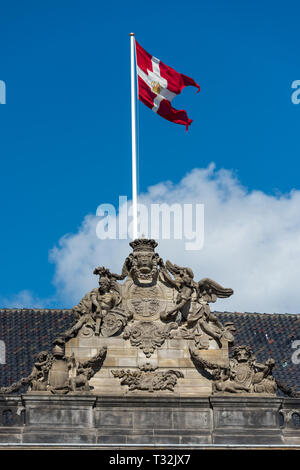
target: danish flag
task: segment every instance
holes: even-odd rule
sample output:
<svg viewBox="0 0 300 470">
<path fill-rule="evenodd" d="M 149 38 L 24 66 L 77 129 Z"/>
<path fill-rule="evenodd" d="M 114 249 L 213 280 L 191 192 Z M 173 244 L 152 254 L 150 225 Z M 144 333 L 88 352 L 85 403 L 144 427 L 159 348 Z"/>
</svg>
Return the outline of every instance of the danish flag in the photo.
<svg viewBox="0 0 300 470">
<path fill-rule="evenodd" d="M 186 131 L 193 120 L 189 119 L 185 110 L 177 110 L 172 107 L 171 103 L 175 96 L 179 95 L 184 87 L 189 86 L 193 86 L 198 89 L 197 94 L 200 90 L 200 86 L 191 78 L 183 74 L 179 73 L 156 58 L 152 56 L 141 47 L 136 40 L 136 53 L 138 84 L 138 98 L 148 107 L 161 116 L 170 121 L 179 124 L 186 125 Z"/>
</svg>

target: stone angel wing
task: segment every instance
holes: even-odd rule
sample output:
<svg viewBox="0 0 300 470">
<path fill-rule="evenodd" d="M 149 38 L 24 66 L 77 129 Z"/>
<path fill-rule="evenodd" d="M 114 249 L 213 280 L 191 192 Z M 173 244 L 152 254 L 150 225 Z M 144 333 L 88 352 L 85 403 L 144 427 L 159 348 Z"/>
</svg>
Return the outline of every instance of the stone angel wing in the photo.
<svg viewBox="0 0 300 470">
<path fill-rule="evenodd" d="M 209 278 L 204 278 L 198 282 L 198 291 L 199 297 L 209 303 L 214 302 L 219 298 L 227 298 L 233 295 L 234 291 L 230 288 L 225 288 L 216 282 Z"/>
<path fill-rule="evenodd" d="M 103 346 L 98 352 L 95 356 L 83 362 L 80 361 L 77 366 L 77 369 L 82 371 L 85 370 L 87 374 L 88 379 L 89 379 L 98 371 L 99 371 L 106 357 L 107 351 L 107 347 Z"/>
<path fill-rule="evenodd" d="M 178 289 L 178 280 L 180 279 L 188 285 L 191 285 L 193 282 L 194 274 L 192 270 L 190 268 L 186 267 L 181 267 L 177 265 L 172 263 L 168 260 L 167 259 L 165 266 L 162 270 L 163 275 L 168 284 L 173 287 Z M 175 278 L 174 280 L 169 274 L 170 272 Z"/>
</svg>

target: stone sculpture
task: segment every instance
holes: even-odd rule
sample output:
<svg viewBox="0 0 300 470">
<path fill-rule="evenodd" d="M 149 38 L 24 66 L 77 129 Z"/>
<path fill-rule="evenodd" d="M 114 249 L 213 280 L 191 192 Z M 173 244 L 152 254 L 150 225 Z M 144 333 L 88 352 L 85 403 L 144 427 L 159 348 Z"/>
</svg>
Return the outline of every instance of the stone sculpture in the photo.
<svg viewBox="0 0 300 470">
<path fill-rule="evenodd" d="M 30 375 L 5 388 L 0 389 L 0 393 L 11 393 L 28 384 L 28 391 L 34 393 L 64 394 L 69 393 L 89 393 L 100 389 L 110 393 L 115 386 L 115 378 L 121 378 L 121 385 L 128 385 L 129 391 L 174 392 L 182 386 L 183 393 L 189 394 L 191 384 L 198 390 L 209 389 L 198 370 L 205 369 L 211 375 L 210 389 L 215 393 L 275 393 L 276 384 L 272 376 L 274 362 L 271 358 L 263 364 L 257 362 L 253 353 L 246 345 L 234 349 L 232 359 L 228 359 L 228 344 L 234 342 L 235 326 L 230 322 L 222 324 L 215 313 L 211 312 L 209 304 L 220 298 L 229 298 L 234 290 L 222 286 L 208 277 L 196 282 L 192 269 L 164 261 L 156 251 L 157 241 L 150 239 L 138 239 L 129 243 L 133 250 L 125 260 L 121 274 L 116 274 L 101 265 L 93 271 L 99 278 L 99 286 L 86 294 L 72 310 L 75 320 L 73 326 L 55 339 L 52 352 L 43 351 L 39 354 Z M 124 366 L 131 365 L 126 371 Z M 182 379 L 175 388 L 178 379 Z"/>
<path fill-rule="evenodd" d="M 68 357 L 65 356 L 65 345 L 62 339 L 55 340 L 53 345 L 52 354 L 44 351 L 39 354 L 32 370 L 31 374 L 27 377 L 22 379 L 9 388 L 4 388 L 0 389 L 0 393 L 10 393 L 19 389 L 24 385 L 29 384 L 28 392 L 49 392 L 55 394 L 66 394 L 70 392 L 90 392 L 89 381 L 100 368 L 106 355 L 106 349 L 104 346 L 94 357 L 87 361 L 77 364 L 74 356 Z M 70 369 L 74 369 L 74 378 L 70 374 Z"/>
<path fill-rule="evenodd" d="M 86 361 L 80 362 L 76 365 L 76 373 L 75 377 L 71 378 L 70 381 L 71 390 L 75 392 L 81 391 L 84 392 L 88 392 L 92 389 L 89 384 L 90 379 L 94 376 L 96 372 L 100 370 L 104 360 L 107 352 L 107 348 L 103 347 L 98 353 L 97 355 Z"/>
<path fill-rule="evenodd" d="M 198 346 L 205 348 L 208 346 L 208 338 L 212 338 L 218 341 L 223 337 L 232 342 L 234 338 L 230 334 L 230 329 L 223 326 L 218 320 L 216 316 L 211 313 L 209 305 L 210 302 L 215 302 L 217 298 L 227 298 L 233 294 L 233 289 L 224 288 L 214 281 L 208 278 L 204 278 L 198 282 L 194 282 L 194 275 L 192 269 L 185 267 L 180 267 L 167 260 L 166 266 L 162 271 L 165 281 L 177 290 L 176 306 L 161 317 L 166 320 L 180 316 L 180 323 L 186 323 L 187 327 L 182 330 L 182 336 L 186 338 L 197 337 Z M 169 273 L 173 274 L 175 279 L 173 280 Z"/>
<path fill-rule="evenodd" d="M 94 274 L 99 275 L 99 287 L 86 294 L 77 305 L 72 309 L 77 318 L 77 322 L 71 329 L 66 331 L 63 336 L 65 340 L 69 339 L 77 335 L 80 330 L 83 336 L 90 336 L 94 333 L 97 337 L 101 334 L 104 336 L 111 336 L 119 331 L 126 324 L 128 319 L 126 313 L 120 308 L 121 298 L 119 287 L 116 281 L 118 279 L 122 279 L 122 277 L 112 273 L 107 269 L 100 266 L 94 270 Z M 109 317 L 107 312 L 110 312 Z"/>
<path fill-rule="evenodd" d="M 184 377 L 183 373 L 177 370 L 157 371 L 157 368 L 148 363 L 147 363 L 142 366 L 137 371 L 125 370 L 112 371 L 113 375 L 121 379 L 121 385 L 128 385 L 130 391 L 136 390 L 149 391 L 149 392 L 165 390 L 174 391 L 174 388 L 177 383 L 177 379 Z"/>
<path fill-rule="evenodd" d="M 138 283 L 150 283 L 156 280 L 158 276 L 159 269 L 162 265 L 162 260 L 158 254 L 153 251 L 157 245 L 157 241 L 150 239 L 137 239 L 130 243 L 130 245 L 133 249 L 133 253 L 127 257 L 124 263 L 122 271 L 122 278 L 129 276 Z"/>
<path fill-rule="evenodd" d="M 34 365 L 32 372 L 32 378 L 30 382 L 29 390 L 42 391 L 46 390 L 46 385 L 48 384 L 49 372 L 51 368 L 53 361 L 53 356 L 46 351 L 42 351 L 42 352 L 38 354 L 37 360 Z"/>
<path fill-rule="evenodd" d="M 171 330 L 178 328 L 178 324 L 174 322 L 170 323 L 166 325 L 158 326 L 150 322 L 139 322 L 131 326 L 127 326 L 123 334 L 123 339 L 130 339 L 131 345 L 142 349 L 146 357 L 150 357 L 153 353 L 156 348 L 161 346 L 164 342 L 166 338 L 170 337 Z"/>
<path fill-rule="evenodd" d="M 191 355 L 194 360 L 199 367 L 210 372 L 214 380 L 213 389 L 214 393 L 223 392 L 236 393 L 241 392 L 274 394 L 277 388 L 276 381 L 272 375 L 272 371 L 275 365 L 275 361 L 271 358 L 264 363 L 258 363 L 251 348 L 245 345 L 241 345 L 234 348 L 232 357 L 227 364 L 220 364 L 212 363 L 202 358 L 200 352 L 192 348 L 190 349 Z"/>
</svg>

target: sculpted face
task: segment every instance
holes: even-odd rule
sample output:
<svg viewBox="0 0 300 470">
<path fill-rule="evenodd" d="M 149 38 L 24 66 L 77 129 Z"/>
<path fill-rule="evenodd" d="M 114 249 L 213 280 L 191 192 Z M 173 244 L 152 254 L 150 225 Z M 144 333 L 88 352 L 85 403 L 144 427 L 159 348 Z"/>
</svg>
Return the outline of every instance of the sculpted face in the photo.
<svg viewBox="0 0 300 470">
<path fill-rule="evenodd" d="M 109 313 L 104 317 L 102 325 L 101 332 L 104 337 L 108 337 L 113 335 L 119 331 L 122 327 L 123 326 L 123 322 L 121 317 L 111 312 L 112 313 Z"/>
<path fill-rule="evenodd" d="M 130 245 L 133 249 L 133 251 L 126 259 L 123 268 L 124 273 L 128 273 L 134 279 L 142 283 L 148 283 L 154 280 L 158 273 L 158 268 L 160 261 L 159 256 L 154 250 L 158 243 L 151 239 L 146 239 L 137 239 L 130 243 Z"/>
<path fill-rule="evenodd" d="M 247 362 L 250 358 L 251 357 L 250 353 L 247 349 L 243 348 L 236 352 L 235 356 L 238 362 Z"/>
<path fill-rule="evenodd" d="M 153 267 L 153 253 L 151 253 L 142 251 L 138 253 L 133 254 L 136 262 L 136 266 L 138 270 L 141 274 L 150 274 L 151 271 Z"/>
<path fill-rule="evenodd" d="M 109 279 L 105 277 L 101 277 L 99 281 L 99 290 L 100 294 L 103 294 L 109 291 L 110 285 L 110 281 Z"/>
</svg>

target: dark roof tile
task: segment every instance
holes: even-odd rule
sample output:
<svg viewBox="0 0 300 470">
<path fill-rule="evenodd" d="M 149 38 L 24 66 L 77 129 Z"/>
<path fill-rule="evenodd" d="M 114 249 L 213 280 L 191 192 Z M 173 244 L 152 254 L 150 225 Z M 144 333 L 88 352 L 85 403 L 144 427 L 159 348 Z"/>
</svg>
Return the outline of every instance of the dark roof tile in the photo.
<svg viewBox="0 0 300 470">
<path fill-rule="evenodd" d="M 20 310 L 14 309 L 0 309 L 0 340 L 4 340 L 6 347 L 6 364 L 0 364 L 0 386 L 6 386 L 17 381 L 23 376 L 29 375 L 32 369 L 34 361 L 38 353 L 43 350 L 51 350 L 53 340 L 74 324 L 75 318 L 70 309 L 43 309 L 24 309 Z M 230 312 L 214 312 L 223 323 L 230 321 L 234 323 L 236 329 L 235 340 L 235 345 L 246 344 L 252 348 L 258 360 L 264 362 L 268 357 L 273 357 L 277 363 L 274 369 L 274 376 L 293 390 L 300 389 L 300 364 L 292 364 L 292 354 L 296 351 L 292 347 L 292 342 L 296 339 L 300 339 L 300 314 L 270 314 Z"/>
</svg>

